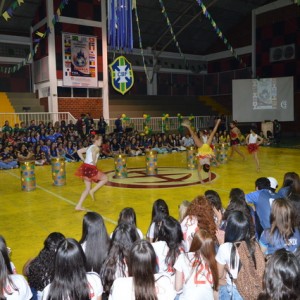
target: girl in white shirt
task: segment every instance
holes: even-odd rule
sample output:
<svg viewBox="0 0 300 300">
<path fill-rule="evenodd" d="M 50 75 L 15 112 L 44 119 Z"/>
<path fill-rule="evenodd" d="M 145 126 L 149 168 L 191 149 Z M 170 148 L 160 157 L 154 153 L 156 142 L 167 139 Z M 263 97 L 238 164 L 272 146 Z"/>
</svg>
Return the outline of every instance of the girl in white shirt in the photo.
<svg viewBox="0 0 300 300">
<path fill-rule="evenodd" d="M 103 290 L 100 278 L 96 273 L 86 272 L 84 253 L 80 245 L 75 239 L 68 238 L 61 243 L 57 251 L 55 262 L 55 269 L 53 281 L 44 289 L 42 299 L 45 300 L 101 300 L 102 296 Z"/>
<path fill-rule="evenodd" d="M 263 142 L 263 138 L 257 134 L 256 135 L 256 130 L 257 129 L 253 128 L 251 129 L 250 130 L 250 134 L 247 135 L 246 140 L 248 150 L 249 154 L 252 154 L 256 164 L 257 172 L 261 171 L 260 170 L 260 166 L 258 157 L 257 152 L 258 154 L 259 145 Z"/>
<path fill-rule="evenodd" d="M 200 229 L 195 232 L 189 252 L 180 254 L 174 266 L 176 271 L 175 276 L 175 287 L 177 292 L 181 292 L 179 299 L 182 300 L 213 300 L 213 292 L 217 290 L 219 281 L 217 263 L 215 259 L 215 242 L 211 235 L 205 230 Z"/>
<path fill-rule="evenodd" d="M 0 299 L 15 300 L 20 300 L 18 299 L 27 300 L 31 299 L 32 295 L 30 288 L 26 280 L 22 275 L 14 274 L 10 274 L 10 271 L 8 269 L 5 261 L 1 251 L 0 252 Z"/>
<path fill-rule="evenodd" d="M 105 173 L 97 169 L 97 163 L 102 142 L 102 136 L 96 134 L 93 138 L 93 144 L 86 148 L 82 148 L 77 151 L 77 153 L 80 158 L 84 162 L 78 169 L 75 174 L 77 176 L 83 179 L 85 184 L 85 189 L 82 193 L 78 203 L 75 208 L 75 210 L 80 211 L 85 210 L 82 205 L 87 196 L 90 194 L 91 197 L 94 201 L 94 193 L 100 188 L 105 185 L 108 179 Z M 92 189 L 92 182 L 97 183 Z M 84 158 L 83 154 L 86 154 L 86 157 Z"/>
<path fill-rule="evenodd" d="M 156 266 L 156 256 L 152 246 L 147 240 L 139 240 L 133 244 L 129 256 L 128 264 L 129 276 L 131 277 L 123 278 L 119 278 L 115 280 L 110 293 L 109 300 L 133 300 L 137 299 L 150 300 L 174 300 L 176 293 L 170 278 L 167 274 L 155 274 Z"/>
</svg>

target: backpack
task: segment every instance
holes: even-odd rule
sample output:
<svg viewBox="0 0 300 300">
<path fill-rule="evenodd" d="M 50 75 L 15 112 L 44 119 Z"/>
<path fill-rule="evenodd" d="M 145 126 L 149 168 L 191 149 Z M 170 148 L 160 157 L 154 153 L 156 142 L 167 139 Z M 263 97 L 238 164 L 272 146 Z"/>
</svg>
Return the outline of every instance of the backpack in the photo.
<svg viewBox="0 0 300 300">
<path fill-rule="evenodd" d="M 238 253 L 240 258 L 239 271 L 237 278 L 235 282 L 238 291 L 242 297 L 246 300 L 256 300 L 258 296 L 263 290 L 263 278 L 265 267 L 265 258 L 257 242 L 254 243 L 255 249 L 254 253 L 256 262 L 256 269 L 253 261 L 248 249 L 247 244 L 243 240 L 237 248 Z"/>
</svg>

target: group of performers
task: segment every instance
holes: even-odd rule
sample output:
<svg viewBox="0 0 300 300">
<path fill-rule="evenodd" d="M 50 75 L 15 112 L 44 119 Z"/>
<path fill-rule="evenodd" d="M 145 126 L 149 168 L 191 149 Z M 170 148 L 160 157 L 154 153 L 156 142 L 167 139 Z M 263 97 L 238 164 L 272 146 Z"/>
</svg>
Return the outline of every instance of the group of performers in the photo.
<svg viewBox="0 0 300 300">
<path fill-rule="evenodd" d="M 97 134 L 93 136 L 93 144 L 86 148 L 79 149 L 77 153 L 83 162 L 82 164 L 76 172 L 75 175 L 83 179 L 85 184 L 85 189 L 82 193 L 78 203 L 74 210 L 81 211 L 86 209 L 81 205 L 89 194 L 94 201 L 94 193 L 106 183 L 108 179 L 105 173 L 97 169 L 97 163 L 100 151 L 100 147 L 102 143 L 102 136 Z M 201 139 L 193 129 L 189 121 L 183 121 L 182 125 L 188 129 L 198 149 L 197 153 L 198 165 L 198 174 L 201 184 L 204 184 L 204 180 L 201 173 L 206 171 L 208 178 L 208 182 L 211 182 L 211 168 L 210 170 L 211 161 L 214 157 L 214 152 L 211 146 L 214 136 L 218 129 L 221 119 L 218 119 L 206 142 Z M 260 166 L 258 156 L 257 154 L 259 146 L 263 141 L 263 138 L 257 134 L 254 128 L 252 128 L 246 138 L 248 152 L 253 155 L 255 162 L 257 171 L 260 172 Z M 245 156 L 239 148 L 241 133 L 235 120 L 230 123 L 230 130 L 231 152 L 229 158 L 230 160 L 236 151 L 245 161 Z M 92 188 L 92 182 L 97 184 Z"/>
</svg>

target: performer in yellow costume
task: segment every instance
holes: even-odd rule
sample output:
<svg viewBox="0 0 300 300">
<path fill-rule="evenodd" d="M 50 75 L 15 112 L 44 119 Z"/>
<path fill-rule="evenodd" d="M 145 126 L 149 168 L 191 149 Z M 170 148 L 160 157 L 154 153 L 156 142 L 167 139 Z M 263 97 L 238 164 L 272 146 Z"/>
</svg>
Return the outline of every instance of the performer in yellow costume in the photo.
<svg viewBox="0 0 300 300">
<path fill-rule="evenodd" d="M 221 121 L 221 119 L 218 119 L 215 124 L 214 128 L 210 134 L 208 139 L 206 143 L 203 143 L 203 142 L 192 129 L 189 121 L 185 121 L 181 124 L 184 126 L 188 129 L 195 143 L 198 148 L 197 159 L 198 157 L 198 173 L 201 184 L 205 183 L 204 182 L 202 178 L 201 172 L 202 170 L 207 173 L 208 173 L 208 180 L 210 183 L 211 179 L 211 175 L 210 164 L 211 158 L 215 156 L 212 148 L 211 147 L 211 143 Z"/>
</svg>

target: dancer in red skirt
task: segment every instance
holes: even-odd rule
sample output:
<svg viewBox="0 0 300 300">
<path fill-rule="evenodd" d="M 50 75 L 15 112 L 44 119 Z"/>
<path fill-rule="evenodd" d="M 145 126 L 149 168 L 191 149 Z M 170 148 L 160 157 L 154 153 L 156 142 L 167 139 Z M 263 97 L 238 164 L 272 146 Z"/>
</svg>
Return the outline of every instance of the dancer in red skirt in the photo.
<svg viewBox="0 0 300 300">
<path fill-rule="evenodd" d="M 99 155 L 100 147 L 102 143 L 102 136 L 96 134 L 93 139 L 93 144 L 86 148 L 79 149 L 77 152 L 82 161 L 84 162 L 75 173 L 76 176 L 81 177 L 84 181 L 85 185 L 85 189 L 81 195 L 80 199 L 75 208 L 75 209 L 80 211 L 85 210 L 82 206 L 83 202 L 89 194 L 94 201 L 94 193 L 101 187 L 106 184 L 107 180 L 107 176 L 96 167 Z M 97 183 L 92 189 L 92 182 Z M 86 155 L 86 157 L 83 156 L 84 152 Z"/>
<path fill-rule="evenodd" d="M 231 153 L 228 159 L 232 159 L 234 152 L 238 153 L 243 159 L 244 160 L 245 160 L 245 156 L 241 151 L 239 148 L 240 141 L 239 137 L 241 136 L 241 133 L 238 127 L 237 128 L 237 123 L 236 121 L 232 121 L 230 124 L 230 135 Z"/>
<path fill-rule="evenodd" d="M 251 129 L 250 130 L 250 134 L 247 135 L 246 140 L 248 150 L 249 154 L 252 154 L 254 158 L 256 164 L 257 172 L 261 171 L 260 170 L 260 166 L 258 156 L 257 154 L 258 152 L 259 145 L 263 142 L 263 138 L 256 134 L 256 130 L 257 129 L 253 128 Z"/>
</svg>

